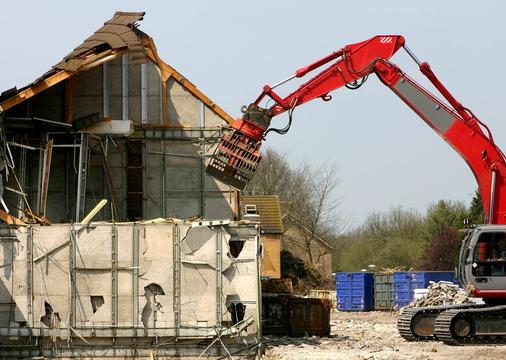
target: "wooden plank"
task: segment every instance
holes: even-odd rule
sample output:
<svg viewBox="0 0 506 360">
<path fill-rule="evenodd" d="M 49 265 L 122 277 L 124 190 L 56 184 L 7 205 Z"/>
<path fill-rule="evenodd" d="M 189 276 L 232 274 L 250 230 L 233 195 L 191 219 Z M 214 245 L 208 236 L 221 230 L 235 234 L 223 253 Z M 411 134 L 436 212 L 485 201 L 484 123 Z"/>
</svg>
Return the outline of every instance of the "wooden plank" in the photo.
<svg viewBox="0 0 506 360">
<path fill-rule="evenodd" d="M 76 77 L 71 77 L 65 81 L 65 87 L 65 122 L 68 124 L 72 124 L 74 112 L 75 102 L 75 89 Z"/>
<path fill-rule="evenodd" d="M 70 77 L 72 73 L 68 71 L 60 71 L 55 74 L 40 82 L 20 92 L 14 96 L 0 103 L 0 112 L 3 112 L 19 104 L 28 99 L 49 88 Z"/>
<path fill-rule="evenodd" d="M 53 139 L 49 139 L 46 145 L 45 154 L 45 161 L 43 178 L 42 182 L 42 186 L 41 203 L 39 211 L 40 215 L 45 216 L 46 207 L 48 190 L 49 179 L 52 156 Z"/>
<path fill-rule="evenodd" d="M 7 223 L 7 224 L 12 225 L 20 226 L 24 226 L 26 225 L 24 222 L 17 218 L 11 215 L 0 209 L 0 219 Z"/>
</svg>

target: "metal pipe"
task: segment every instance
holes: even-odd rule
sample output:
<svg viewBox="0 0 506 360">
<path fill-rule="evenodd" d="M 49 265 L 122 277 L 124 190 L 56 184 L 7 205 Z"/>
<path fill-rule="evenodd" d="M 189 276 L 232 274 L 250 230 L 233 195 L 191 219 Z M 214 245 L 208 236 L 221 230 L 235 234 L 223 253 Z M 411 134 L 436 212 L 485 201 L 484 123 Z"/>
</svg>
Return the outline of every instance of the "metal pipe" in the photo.
<svg viewBox="0 0 506 360">
<path fill-rule="evenodd" d="M 5 118 L 5 120 L 16 121 L 37 121 L 46 123 L 66 128 L 71 128 L 73 124 L 69 124 L 57 121 L 42 118 L 36 117 L 7 117 L 9 118 Z"/>
<path fill-rule="evenodd" d="M 3 198 L 3 197 L 0 196 L 0 202 L 6 213 L 9 213 L 10 212 L 9 209 L 6 204 Z"/>
<path fill-rule="evenodd" d="M 41 150 L 41 148 L 38 148 L 27 145 L 17 143 L 13 142 L 8 142 L 8 144 L 14 146 L 30 150 Z"/>
<path fill-rule="evenodd" d="M 201 157 L 201 156 L 185 154 L 171 153 L 166 152 L 148 151 L 149 154 L 159 154 L 168 156 L 183 157 L 189 158 L 200 159 Z"/>
<path fill-rule="evenodd" d="M 201 130 L 199 141 L 199 163 L 198 165 L 199 169 L 198 173 L 199 193 L 199 203 L 200 211 L 199 215 L 205 218 L 205 196 L 206 198 L 205 187 L 206 183 L 205 182 L 205 153 L 206 152 L 205 145 L 205 132 Z M 199 126 L 201 129 L 205 128 L 205 109 L 203 101 L 199 101 Z"/>
<path fill-rule="evenodd" d="M 133 325 L 136 329 L 139 325 L 139 262 L 139 229 L 134 223 L 133 227 L 132 246 L 132 304 Z M 135 329 L 134 336 L 134 342 L 137 343 L 137 332 Z"/>
<path fill-rule="evenodd" d="M 19 195 L 25 196 L 29 196 L 26 193 L 19 191 L 9 187 L 5 186 L 4 189 L 11 192 L 15 193 Z M 18 204 L 18 207 L 20 207 L 23 205 L 19 206 Z"/>
<path fill-rule="evenodd" d="M 216 239 L 216 269 L 215 275 L 216 287 L 215 289 L 216 293 L 216 323 L 219 327 L 222 323 L 222 296 L 223 286 L 222 263 L 223 259 L 222 254 L 223 228 L 224 227 L 220 227 L 216 233 L 215 237 Z"/>
<path fill-rule="evenodd" d="M 404 49 L 408 54 L 415 62 L 419 67 L 423 64 L 422 63 L 410 49 L 405 45 L 402 46 Z"/>
<path fill-rule="evenodd" d="M 76 144 L 56 144 L 52 146 L 54 147 L 52 148 L 77 148 L 80 146 Z"/>
<path fill-rule="evenodd" d="M 491 184 L 490 199 L 489 210 L 488 223 L 491 224 L 493 223 L 493 219 L 494 201 L 495 194 L 496 180 L 496 171 L 494 170 L 492 170 Z"/>
<path fill-rule="evenodd" d="M 78 172 L 76 201 L 75 222 L 79 223 L 80 219 L 80 205 L 81 197 L 82 167 L 82 148 L 83 134 L 81 134 L 81 144 L 79 145 L 80 149 L 79 154 L 79 159 Z"/>
<path fill-rule="evenodd" d="M 275 89 L 276 87 L 280 86 L 297 77 L 296 74 L 293 75 L 277 83 L 271 87 L 271 89 Z"/>
<path fill-rule="evenodd" d="M 109 80 L 108 67 L 108 63 L 104 63 L 102 66 L 102 98 L 103 102 L 102 107 L 103 115 L 104 117 L 108 117 L 110 116 L 109 105 Z"/>
<path fill-rule="evenodd" d="M 161 166 L 160 192 L 161 210 L 161 214 L 162 218 L 166 218 L 165 203 L 165 170 L 166 166 L 165 165 L 166 161 L 165 160 L 165 156 L 163 155 L 165 148 L 165 140 L 161 138 L 160 143 L 160 148 L 161 152 L 160 153 Z"/>
<path fill-rule="evenodd" d="M 121 65 L 122 87 L 122 120 L 128 120 L 128 92 L 129 86 L 128 82 L 129 78 L 128 73 L 129 68 L 128 59 L 128 55 L 124 54 L 121 59 L 122 59 Z"/>
<path fill-rule="evenodd" d="M 141 73 L 141 123 L 143 124 L 147 124 L 148 112 L 148 73 L 147 64 L 142 64 L 140 65 Z"/>
</svg>

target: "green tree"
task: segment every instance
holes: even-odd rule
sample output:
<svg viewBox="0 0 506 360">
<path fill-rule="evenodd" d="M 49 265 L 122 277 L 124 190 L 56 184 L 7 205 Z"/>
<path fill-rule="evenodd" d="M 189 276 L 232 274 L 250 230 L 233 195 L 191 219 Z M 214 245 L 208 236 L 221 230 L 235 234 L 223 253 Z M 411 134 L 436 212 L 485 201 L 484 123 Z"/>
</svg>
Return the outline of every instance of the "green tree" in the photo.
<svg viewBox="0 0 506 360">
<path fill-rule="evenodd" d="M 431 242 L 433 238 L 439 235 L 448 228 L 453 228 L 458 230 L 464 227 L 465 221 L 468 217 L 468 212 L 466 207 L 462 201 L 440 200 L 435 203 L 430 204 L 427 210 L 422 238 L 426 246 Z"/>
<path fill-rule="evenodd" d="M 457 265 L 459 252 L 461 243 L 461 235 L 454 227 L 449 227 L 445 229 L 438 235 L 433 238 L 426 251 L 426 254 L 421 266 L 422 270 L 441 271 L 446 271 L 453 270 L 456 265 Z"/>
<path fill-rule="evenodd" d="M 425 247 L 424 256 L 419 266 L 426 270 L 452 270 L 460 248 L 460 240 L 459 229 L 463 228 L 465 221 L 469 216 L 469 212 L 465 205 L 461 202 L 446 200 L 439 200 L 438 202 L 430 204 L 425 218 L 423 233 L 422 232 L 423 246 Z"/>
<path fill-rule="evenodd" d="M 476 190 L 475 194 L 471 202 L 469 210 L 469 222 L 472 224 L 483 224 L 484 222 L 484 214 L 482 202 L 481 197 L 479 190 Z"/>
<path fill-rule="evenodd" d="M 419 264 L 423 251 L 422 244 L 420 240 L 423 227 L 423 218 L 414 210 L 407 210 L 400 207 L 395 207 L 386 212 L 377 212 L 370 215 L 366 220 L 363 225 L 347 234 L 339 239 L 341 243 L 339 258 L 339 270 L 356 271 L 374 264 L 378 269 L 385 268 L 392 268 L 400 266 L 411 268 Z"/>
</svg>

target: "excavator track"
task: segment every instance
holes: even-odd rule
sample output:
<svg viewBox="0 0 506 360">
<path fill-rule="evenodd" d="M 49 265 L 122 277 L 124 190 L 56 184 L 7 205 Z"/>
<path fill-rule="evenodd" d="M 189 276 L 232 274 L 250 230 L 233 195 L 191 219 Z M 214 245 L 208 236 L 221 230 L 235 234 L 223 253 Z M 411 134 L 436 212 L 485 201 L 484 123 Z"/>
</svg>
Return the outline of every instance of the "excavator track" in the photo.
<svg viewBox="0 0 506 360">
<path fill-rule="evenodd" d="M 435 336 L 444 343 L 453 345 L 471 343 L 506 343 L 506 305 L 500 306 L 462 309 L 452 309 L 442 312 L 437 318 L 435 322 Z"/>
<path fill-rule="evenodd" d="M 434 333 L 436 320 L 440 313 L 452 310 L 466 309 L 480 307 L 480 305 L 474 304 L 456 304 L 454 305 L 447 305 L 423 307 L 405 308 L 399 316 L 397 323 L 397 329 L 402 338 L 408 341 L 435 340 L 436 338 Z"/>
</svg>

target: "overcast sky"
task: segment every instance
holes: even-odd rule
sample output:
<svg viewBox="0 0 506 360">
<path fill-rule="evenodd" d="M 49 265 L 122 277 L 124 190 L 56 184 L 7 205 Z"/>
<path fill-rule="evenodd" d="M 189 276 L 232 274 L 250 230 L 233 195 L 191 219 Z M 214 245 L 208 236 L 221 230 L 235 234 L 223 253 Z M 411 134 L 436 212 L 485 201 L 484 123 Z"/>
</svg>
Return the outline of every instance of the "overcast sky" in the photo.
<svg viewBox="0 0 506 360">
<path fill-rule="evenodd" d="M 26 85 L 46 71 L 96 30 L 118 10 L 147 12 L 140 28 L 155 39 L 160 56 L 234 117 L 240 116 L 240 106 L 254 101 L 264 84 L 273 84 L 290 75 L 296 70 L 348 44 L 365 40 L 377 34 L 400 34 L 405 36 L 407 44 L 421 60 L 428 61 L 438 76 L 457 98 L 491 128 L 499 147 L 506 150 L 506 101 L 504 61 L 506 57 L 505 1 L 426 0 L 422 2 L 408 1 L 248 1 L 8 1 L 1 4 L 3 41 L 0 56 L 0 90 Z M 285 153 L 291 161 L 337 161 L 342 182 L 338 188 L 344 202 L 340 209 L 350 217 L 350 225 L 360 224 L 372 211 L 382 211 L 398 205 L 424 212 L 428 204 L 439 199 L 459 200 L 469 203 L 477 186 L 474 177 L 464 161 L 422 121 L 375 77 L 371 76 L 366 84 L 357 91 L 342 89 L 335 91 L 331 102 L 314 101 L 296 109 L 291 131 L 285 136 L 269 135 L 267 145 Z M 419 74 L 416 65 L 400 50 L 391 60 L 426 87 L 433 89 Z M 294 89 L 288 85 L 279 90 L 283 95 Z M 273 123 L 285 124 L 286 119 L 283 115 Z"/>
</svg>

